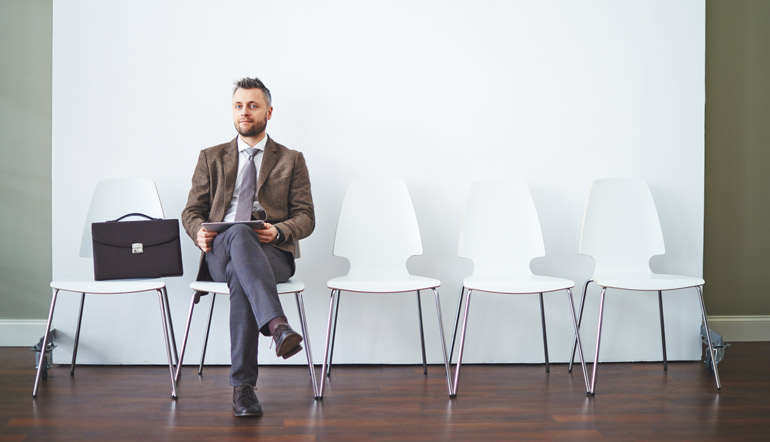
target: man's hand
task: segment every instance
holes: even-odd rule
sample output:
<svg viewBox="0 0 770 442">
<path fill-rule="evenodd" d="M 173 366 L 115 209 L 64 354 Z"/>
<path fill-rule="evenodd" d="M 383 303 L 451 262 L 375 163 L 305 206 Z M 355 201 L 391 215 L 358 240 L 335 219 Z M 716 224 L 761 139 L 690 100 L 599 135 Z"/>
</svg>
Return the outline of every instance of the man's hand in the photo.
<svg viewBox="0 0 770 442">
<path fill-rule="evenodd" d="M 204 252 L 208 252 L 212 251 L 212 246 L 214 238 L 217 234 L 216 232 L 210 232 L 205 230 L 202 226 L 198 232 L 196 242 L 199 248 Z"/>
<path fill-rule="evenodd" d="M 260 243 L 269 243 L 273 242 L 277 238 L 278 234 L 277 228 L 272 225 L 272 224 L 265 222 L 263 229 L 254 229 L 257 234 Z"/>
</svg>

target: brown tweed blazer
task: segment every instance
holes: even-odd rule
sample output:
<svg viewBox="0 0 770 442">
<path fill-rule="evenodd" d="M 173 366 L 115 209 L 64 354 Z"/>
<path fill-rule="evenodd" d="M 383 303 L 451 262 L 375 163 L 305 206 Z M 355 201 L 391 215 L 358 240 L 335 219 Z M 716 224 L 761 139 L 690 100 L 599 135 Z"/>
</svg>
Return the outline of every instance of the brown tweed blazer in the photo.
<svg viewBox="0 0 770 442">
<path fill-rule="evenodd" d="M 308 171 L 302 152 L 291 150 L 275 142 L 268 137 L 258 177 L 257 190 L 257 199 L 266 212 L 266 221 L 276 226 L 282 232 L 283 241 L 275 245 L 299 258 L 299 240 L 310 235 L 314 229 L 315 223 L 314 209 Z M 236 181 L 238 161 L 237 137 L 232 141 L 202 150 L 192 180 L 192 184 L 186 206 L 182 213 L 182 223 L 189 236 L 195 241 L 197 233 L 203 222 L 222 222 L 233 193 Z M 210 279 L 203 259 L 197 280 Z"/>
</svg>

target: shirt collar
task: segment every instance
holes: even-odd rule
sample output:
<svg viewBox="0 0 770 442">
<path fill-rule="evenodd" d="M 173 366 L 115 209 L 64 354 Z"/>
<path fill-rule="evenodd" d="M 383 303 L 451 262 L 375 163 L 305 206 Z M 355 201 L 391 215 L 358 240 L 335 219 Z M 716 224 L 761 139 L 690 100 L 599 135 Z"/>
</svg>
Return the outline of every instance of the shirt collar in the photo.
<svg viewBox="0 0 770 442">
<path fill-rule="evenodd" d="M 239 153 L 242 152 L 246 149 L 251 148 L 246 142 L 242 140 L 240 134 L 237 138 L 237 145 Z M 260 150 L 264 152 L 268 138 L 267 134 L 264 138 L 253 147 Z"/>
</svg>

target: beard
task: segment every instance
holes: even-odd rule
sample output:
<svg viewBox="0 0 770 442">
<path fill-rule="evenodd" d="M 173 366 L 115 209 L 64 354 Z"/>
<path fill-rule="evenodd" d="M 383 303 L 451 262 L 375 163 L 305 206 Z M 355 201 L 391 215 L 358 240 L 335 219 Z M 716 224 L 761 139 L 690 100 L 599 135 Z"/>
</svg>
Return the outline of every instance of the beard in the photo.
<svg viewBox="0 0 770 442">
<path fill-rule="evenodd" d="M 267 119 L 266 118 L 260 122 L 261 121 L 254 121 L 250 128 L 246 129 L 241 129 L 239 123 L 236 122 L 235 125 L 236 130 L 241 136 L 246 137 L 254 137 L 259 135 L 265 131 L 267 123 Z"/>
</svg>

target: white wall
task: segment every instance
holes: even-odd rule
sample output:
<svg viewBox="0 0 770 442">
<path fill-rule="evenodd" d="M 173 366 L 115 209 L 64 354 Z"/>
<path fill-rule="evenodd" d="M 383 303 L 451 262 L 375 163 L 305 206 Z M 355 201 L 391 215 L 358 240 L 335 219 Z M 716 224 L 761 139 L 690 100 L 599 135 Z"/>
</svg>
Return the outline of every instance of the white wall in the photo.
<svg viewBox="0 0 770 442">
<path fill-rule="evenodd" d="M 455 256 L 465 197 L 472 181 L 485 178 L 520 178 L 530 184 L 543 226 L 547 256 L 532 262 L 534 272 L 571 278 L 580 286 L 592 273 L 592 259 L 577 254 L 582 216 L 592 179 L 609 176 L 637 176 L 649 181 L 661 216 L 668 254 L 652 260 L 656 271 L 701 275 L 703 216 L 704 1 L 426 1 L 354 2 L 175 1 L 171 2 L 74 0 L 54 3 L 53 112 L 53 278 L 91 276 L 91 262 L 77 257 L 82 222 L 96 181 L 107 177 L 141 175 L 156 180 L 168 217 L 180 217 L 199 150 L 234 137 L 229 107 L 232 81 L 244 76 L 260 76 L 273 91 L 275 110 L 267 132 L 279 142 L 305 153 L 310 170 L 317 215 L 316 233 L 304 241 L 296 277 L 305 282 L 312 345 L 320 362 L 328 304 L 327 279 L 346 273 L 346 260 L 331 257 L 333 233 L 346 182 L 361 176 L 403 177 L 411 190 L 422 233 L 425 254 L 408 261 L 411 272 L 440 279 L 446 330 L 449 334 L 462 279 L 472 271 L 472 263 Z M 364 296 L 343 293 L 335 362 L 417 363 L 420 357 L 414 295 Z M 164 359 L 156 300 L 151 294 L 87 300 L 79 360 L 85 363 L 161 363 Z M 473 298 L 466 362 L 542 362 L 537 297 L 517 298 L 479 294 Z M 609 294 L 602 348 L 602 360 L 660 360 L 655 294 Z M 665 296 L 669 359 L 699 359 L 699 306 L 694 290 Z M 566 361 L 572 337 L 565 294 L 546 295 L 551 361 Z M 182 335 L 190 294 L 186 287 L 196 272 L 198 254 L 191 241 L 184 241 L 185 277 L 168 279 L 177 336 Z M 63 296 L 57 308 L 58 361 L 68 360 L 79 296 Z M 220 300 L 208 361 L 228 364 L 227 301 Z M 430 293 L 423 296 L 429 361 L 440 362 L 438 329 Z M 598 295 L 590 291 L 583 331 L 587 357 L 592 357 Z M 198 351 L 205 313 L 200 309 L 193 331 L 192 356 Z M 264 340 L 261 352 L 262 363 L 281 363 Z M 292 299 L 285 299 L 290 319 L 296 310 Z M 503 336 L 503 344 L 491 344 L 488 336 Z"/>
</svg>

